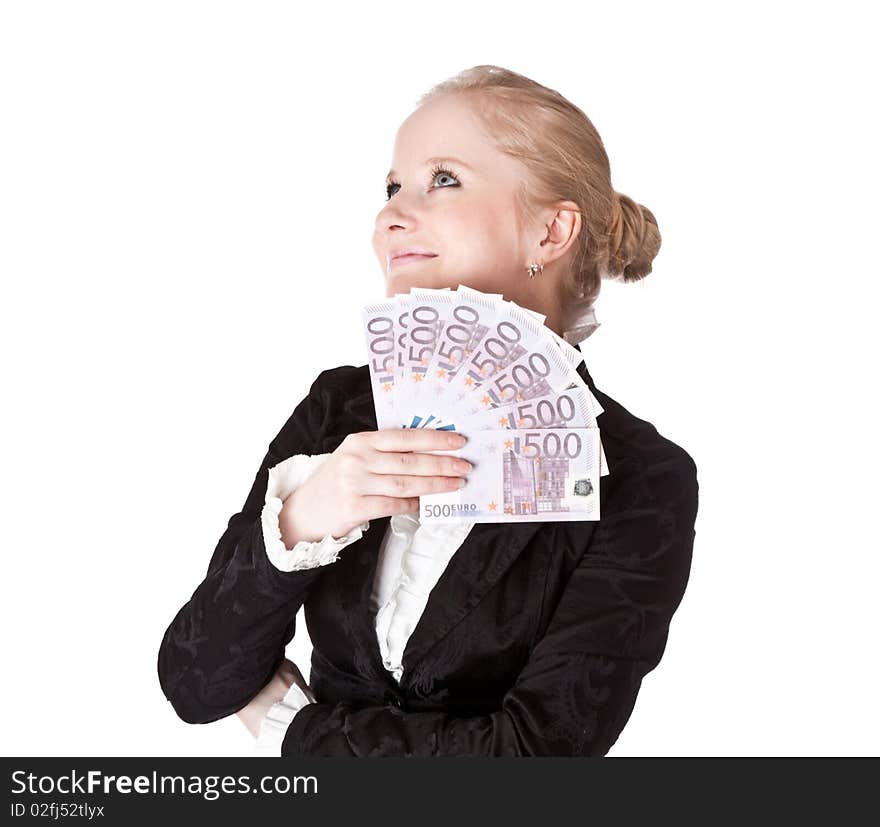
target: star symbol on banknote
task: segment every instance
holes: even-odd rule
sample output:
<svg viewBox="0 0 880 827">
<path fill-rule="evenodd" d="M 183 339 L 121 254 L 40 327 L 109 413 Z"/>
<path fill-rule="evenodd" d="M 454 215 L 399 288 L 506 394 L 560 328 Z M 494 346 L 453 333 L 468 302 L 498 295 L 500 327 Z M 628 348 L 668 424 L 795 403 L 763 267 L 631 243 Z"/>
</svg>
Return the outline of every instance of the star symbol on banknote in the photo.
<svg viewBox="0 0 880 827">
<path fill-rule="evenodd" d="M 504 447 L 508 449 L 512 449 L 513 444 L 512 440 L 509 439 L 504 441 Z"/>
<path fill-rule="evenodd" d="M 534 461 L 536 465 L 540 465 L 542 460 L 542 458 L 539 454 L 538 456 L 536 456 Z"/>
<path fill-rule="evenodd" d="M 530 511 L 530 505 L 528 502 L 524 502 L 522 505 L 523 509 L 527 512 Z"/>
<path fill-rule="evenodd" d="M 502 428 L 506 428 L 508 426 L 509 422 L 508 417 L 504 416 L 499 419 L 499 424 Z"/>
<path fill-rule="evenodd" d="M 513 514 L 513 508 L 510 506 L 508 506 L 504 508 L 506 514 Z"/>
<path fill-rule="evenodd" d="M 424 379 L 424 375 L 420 373 L 414 373 L 413 376 L 413 380 L 416 382 L 420 382 Z"/>
<path fill-rule="evenodd" d="M 465 349 L 464 352 L 466 356 L 470 356 L 471 355 L 473 351 L 470 349 Z"/>
<path fill-rule="evenodd" d="M 488 504 L 488 508 L 489 510 L 494 512 L 497 508 L 497 504 L 493 501 Z"/>
<path fill-rule="evenodd" d="M 437 372 L 437 378 L 445 378 L 446 374 L 446 373 L 445 369 L 440 368 Z"/>
<path fill-rule="evenodd" d="M 386 383 L 383 387 L 383 391 L 386 393 L 390 392 L 393 388 L 393 383 Z"/>
<path fill-rule="evenodd" d="M 464 384 L 469 387 L 473 386 L 473 381 L 472 377 L 468 376 L 465 381 Z"/>
<path fill-rule="evenodd" d="M 486 444 L 486 451 L 490 453 L 496 453 L 497 449 L 497 445 L 494 443 L 490 442 Z"/>
<path fill-rule="evenodd" d="M 526 427 L 524 418 L 522 418 L 518 420 L 518 425 L 521 429 L 522 428 Z"/>
<path fill-rule="evenodd" d="M 524 397 L 523 397 L 522 393 L 517 393 L 517 401 L 522 401 Z"/>
</svg>

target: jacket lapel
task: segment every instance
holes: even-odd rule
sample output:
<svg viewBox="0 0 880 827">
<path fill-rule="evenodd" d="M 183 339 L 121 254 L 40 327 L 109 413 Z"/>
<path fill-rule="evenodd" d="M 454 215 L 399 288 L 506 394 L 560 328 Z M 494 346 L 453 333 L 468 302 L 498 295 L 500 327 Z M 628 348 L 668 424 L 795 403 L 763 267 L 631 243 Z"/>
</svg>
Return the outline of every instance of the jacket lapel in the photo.
<svg viewBox="0 0 880 827">
<path fill-rule="evenodd" d="M 518 523 L 476 523 L 462 545 L 451 558 L 446 568 L 430 593 L 424 611 L 406 644 L 402 658 L 404 684 L 414 665 L 420 660 L 455 626 L 470 613 L 506 572 L 536 533 L 545 525 L 540 522 Z"/>
<path fill-rule="evenodd" d="M 503 576 L 523 550 L 545 523 L 535 521 L 507 523 L 477 523 L 451 559 L 430 594 L 423 613 L 409 638 L 402 657 L 403 672 L 401 688 L 405 686 L 414 666 L 457 624 L 473 609 Z M 348 556 L 343 550 L 338 576 L 341 608 L 346 615 L 346 624 L 352 634 L 356 661 L 375 679 L 396 690 L 397 684 L 382 663 L 375 628 L 375 617 L 371 605 L 371 595 L 381 544 L 390 523 L 390 516 L 369 521 L 370 527 Z M 365 391 L 349 397 L 345 405 L 346 434 L 325 439 L 322 450 L 331 452 L 348 432 L 373 430 L 377 427 L 367 365 L 362 367 Z M 580 375 L 595 392 L 584 362 L 577 368 Z"/>
<path fill-rule="evenodd" d="M 471 611 L 504 574 L 531 539 L 544 524 L 537 522 L 515 524 L 505 523 L 481 523 L 475 525 L 460 548 L 454 554 L 430 594 L 424 610 L 406 645 L 402 659 L 404 669 L 401 686 L 405 685 L 413 666 L 427 654 L 445 635 Z M 381 545 L 390 521 L 390 516 L 370 521 L 370 528 L 352 550 L 354 554 L 348 555 L 343 551 L 337 580 L 341 607 L 345 615 L 344 624 L 350 632 L 354 648 L 353 659 L 357 666 L 375 680 L 395 689 L 396 683 L 382 662 L 376 632 L 371 596 Z"/>
</svg>

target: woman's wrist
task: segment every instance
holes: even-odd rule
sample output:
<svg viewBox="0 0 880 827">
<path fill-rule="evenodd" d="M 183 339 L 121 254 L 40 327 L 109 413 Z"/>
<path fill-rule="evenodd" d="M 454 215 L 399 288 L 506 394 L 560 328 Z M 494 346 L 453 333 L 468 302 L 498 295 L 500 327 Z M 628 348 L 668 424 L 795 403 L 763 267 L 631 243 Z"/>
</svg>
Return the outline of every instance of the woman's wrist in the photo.
<svg viewBox="0 0 880 827">
<path fill-rule="evenodd" d="M 268 703 L 258 696 L 245 707 L 237 713 L 245 726 L 255 739 L 259 734 L 261 722 L 274 702 Z"/>
<path fill-rule="evenodd" d="M 287 549 L 292 549 L 299 542 L 304 540 L 314 542 L 323 538 L 311 538 L 300 533 L 301 520 L 297 515 L 297 491 L 293 491 L 283 502 L 279 516 L 279 526 L 283 543 Z"/>
<path fill-rule="evenodd" d="M 254 737 L 258 737 L 261 723 L 272 706 L 283 699 L 293 683 L 301 673 L 293 662 L 286 659 L 270 680 L 263 688 L 248 704 L 236 713 Z"/>
</svg>

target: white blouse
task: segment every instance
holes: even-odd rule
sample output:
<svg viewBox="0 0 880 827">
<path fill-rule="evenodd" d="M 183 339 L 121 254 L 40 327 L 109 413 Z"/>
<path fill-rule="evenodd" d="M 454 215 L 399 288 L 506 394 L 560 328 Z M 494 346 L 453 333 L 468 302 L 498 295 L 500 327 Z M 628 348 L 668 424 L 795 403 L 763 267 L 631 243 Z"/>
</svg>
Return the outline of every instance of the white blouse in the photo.
<svg viewBox="0 0 880 827">
<path fill-rule="evenodd" d="M 476 522 L 421 524 L 416 514 L 401 514 L 391 516 L 388 528 L 380 546 L 371 598 L 376 619 L 376 633 L 384 666 L 398 683 L 403 671 L 401 662 L 404 649 L 426 605 L 429 594 L 457 549 L 461 546 Z M 269 560 L 282 571 L 312 568 L 334 562 L 343 548 L 361 538 L 370 525 L 368 520 L 340 538 L 333 538 L 329 533 L 319 542 L 300 541 L 291 549 L 286 548 L 281 537 L 279 516 L 284 500 L 312 474 L 331 454 L 295 455 L 269 469 L 267 491 L 261 516 L 264 541 Z M 255 747 L 255 754 L 278 756 L 288 726 L 296 713 L 306 704 L 316 702 L 309 686 L 301 687 L 295 681 L 282 700 L 272 706 L 262 721 Z"/>
</svg>

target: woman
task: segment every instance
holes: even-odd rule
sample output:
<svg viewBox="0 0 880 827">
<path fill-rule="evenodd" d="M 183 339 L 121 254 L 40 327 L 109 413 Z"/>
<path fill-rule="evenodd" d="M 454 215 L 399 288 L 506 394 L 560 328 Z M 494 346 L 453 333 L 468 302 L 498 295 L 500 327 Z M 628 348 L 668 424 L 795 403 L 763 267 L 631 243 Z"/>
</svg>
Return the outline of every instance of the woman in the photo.
<svg viewBox="0 0 880 827">
<path fill-rule="evenodd" d="M 610 472 L 601 480 L 599 522 L 418 524 L 419 495 L 454 489 L 468 472 L 453 456 L 426 452 L 454 447 L 450 433 L 425 429 L 377 430 L 367 366 L 324 370 L 270 445 L 242 510 L 231 518 L 202 582 L 165 632 L 158 658 L 160 685 L 181 719 L 203 724 L 236 712 L 266 747 L 287 756 L 605 755 L 629 719 L 643 677 L 658 664 L 689 576 L 698 494 L 696 468 L 690 455 L 596 388 L 583 362 L 578 370 L 604 409 L 598 422 Z M 591 309 L 603 277 L 635 281 L 649 273 L 661 239 L 652 213 L 611 188 L 609 165 L 600 137 L 584 113 L 553 90 L 498 66 L 477 66 L 432 89 L 397 131 L 385 205 L 377 217 L 372 241 L 390 296 L 415 286 L 454 289 L 459 283 L 544 313 L 546 325 L 576 345 L 592 332 Z M 311 687 L 284 654 L 302 604 L 313 645 Z M 397 259 L 394 254 L 415 248 L 422 254 Z M 407 568 L 418 559 L 432 561 L 428 568 Z"/>
</svg>

